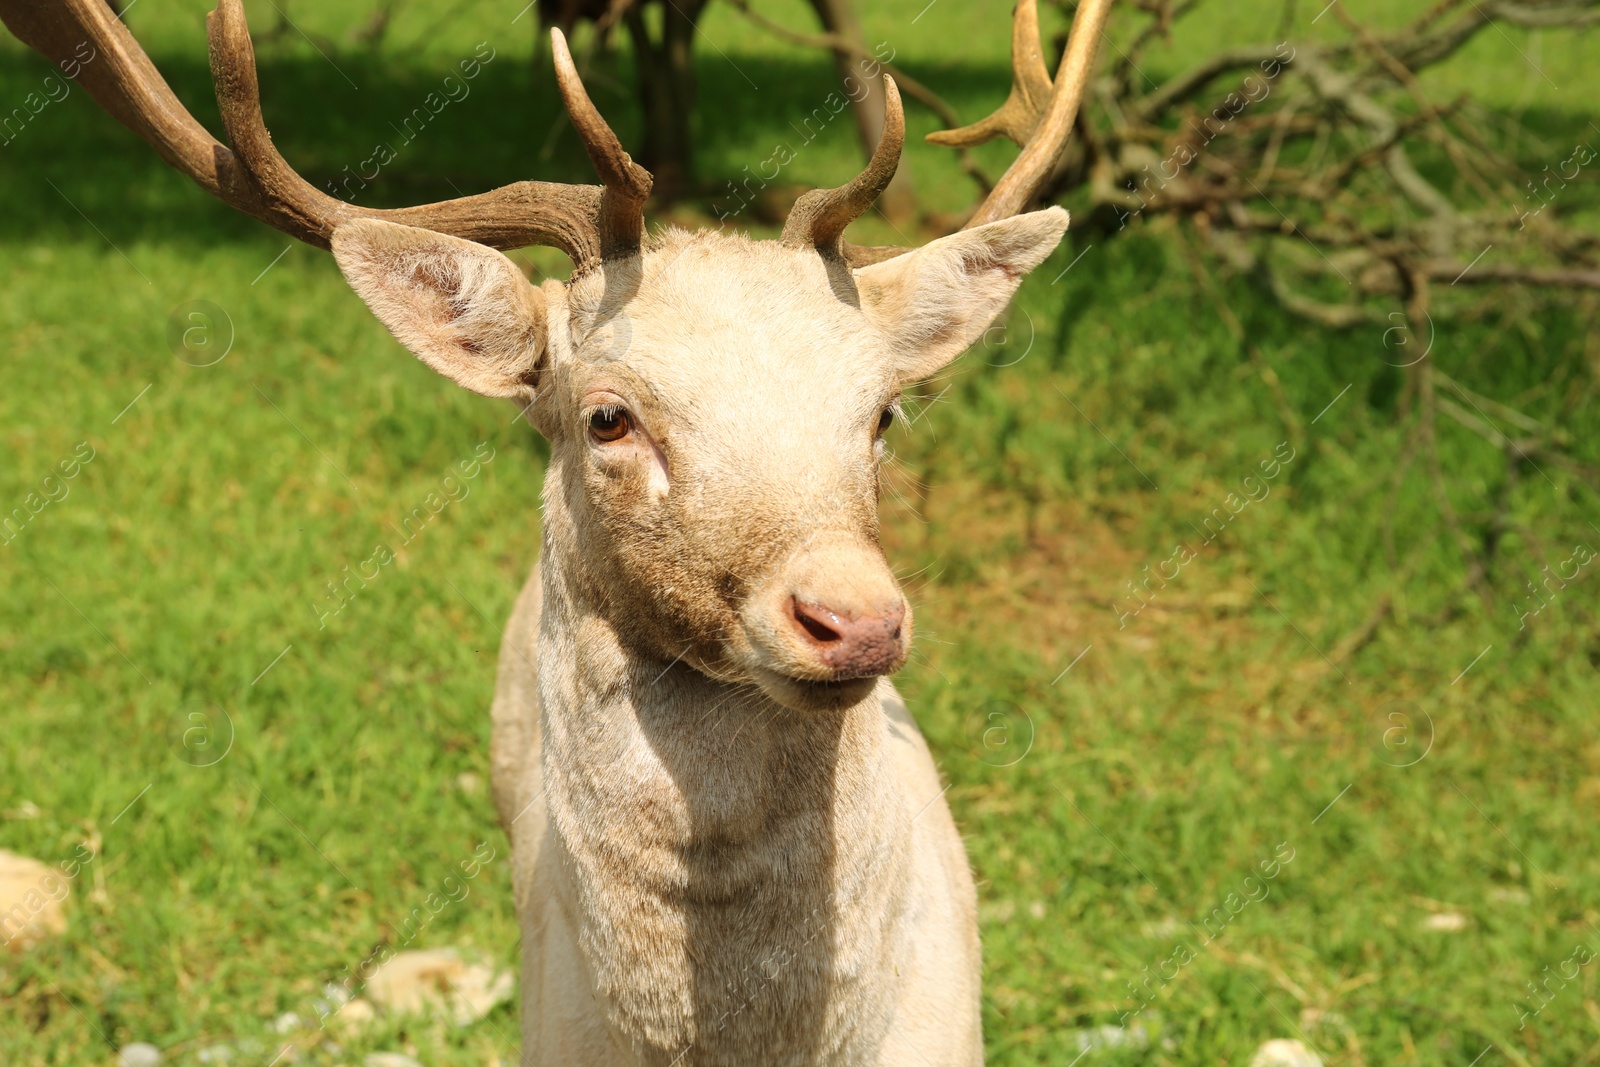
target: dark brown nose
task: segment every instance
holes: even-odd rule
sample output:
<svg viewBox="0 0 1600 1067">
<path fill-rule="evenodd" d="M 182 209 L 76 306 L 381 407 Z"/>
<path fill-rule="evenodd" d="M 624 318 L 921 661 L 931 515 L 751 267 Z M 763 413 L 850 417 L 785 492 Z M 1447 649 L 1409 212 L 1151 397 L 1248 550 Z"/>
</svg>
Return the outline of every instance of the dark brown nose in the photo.
<svg viewBox="0 0 1600 1067">
<path fill-rule="evenodd" d="M 899 666 L 903 658 L 902 625 L 906 613 L 903 600 L 882 613 L 842 614 L 825 605 L 806 603 L 796 599 L 791 602 L 794 624 L 813 649 L 820 662 L 835 671 L 837 680 L 870 677 L 889 673 Z"/>
</svg>

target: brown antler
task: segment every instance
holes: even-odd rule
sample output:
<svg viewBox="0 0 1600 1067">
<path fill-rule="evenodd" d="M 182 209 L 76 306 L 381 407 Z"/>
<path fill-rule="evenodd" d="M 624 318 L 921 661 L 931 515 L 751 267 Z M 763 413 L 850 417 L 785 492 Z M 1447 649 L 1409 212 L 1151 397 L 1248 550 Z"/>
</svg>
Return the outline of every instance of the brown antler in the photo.
<svg viewBox="0 0 1600 1067">
<path fill-rule="evenodd" d="M 931 143 L 956 148 L 969 148 L 1003 135 L 1020 147 L 1026 146 L 1048 104 L 1052 89 L 1052 79 L 1043 58 L 1036 0 L 1020 0 L 1015 8 L 1012 31 L 1013 86 L 1005 103 L 995 112 L 979 122 L 960 128 L 933 132 L 925 138 Z"/>
<path fill-rule="evenodd" d="M 808 191 L 797 200 L 787 220 L 780 239 L 784 245 L 800 248 L 810 245 L 827 254 L 846 255 L 843 234 L 847 226 L 864 214 L 893 179 L 903 150 L 905 129 L 904 114 L 899 92 L 894 79 L 885 74 L 885 117 L 883 133 L 871 159 L 864 170 L 843 187 Z"/>
<path fill-rule="evenodd" d="M 1017 0 L 1012 27 L 1013 87 L 1005 103 L 993 115 L 966 127 L 929 134 L 929 142 L 962 149 L 1006 135 L 1023 149 L 963 228 L 967 229 L 1019 214 L 1049 177 L 1070 136 L 1112 0 L 1083 0 L 1078 6 L 1064 57 L 1053 81 L 1043 61 L 1036 0 Z M 858 246 L 842 240 L 843 228 L 863 214 L 893 176 L 903 140 L 903 116 L 894 82 L 886 77 L 890 98 L 884 136 L 868 168 L 847 186 L 807 193 L 797 202 L 784 229 L 782 241 L 795 246 L 814 243 L 821 249 L 841 254 L 851 266 L 863 266 L 905 253 L 907 248 Z M 886 155 L 893 129 L 893 157 Z"/>
<path fill-rule="evenodd" d="M 220 143 L 183 107 L 137 42 L 103 0 L 0 0 L 0 20 L 22 41 L 65 68 L 77 67 L 77 79 L 104 110 L 152 145 L 164 160 L 223 202 L 302 241 L 326 248 L 334 227 L 351 218 L 378 218 L 425 228 L 505 249 L 537 244 L 562 249 L 581 270 L 608 256 L 636 251 L 642 231 L 642 206 L 652 184 L 649 174 L 631 162 L 584 93 L 559 32 L 555 31 L 558 79 L 574 123 L 605 185 L 587 186 L 525 181 L 473 196 L 401 209 L 363 209 L 322 193 L 299 176 L 278 153 L 262 120 L 254 56 L 241 0 L 221 0 L 208 18 L 211 68 L 229 147 Z"/>
<path fill-rule="evenodd" d="M 643 237 L 643 207 L 652 189 L 653 179 L 649 172 L 635 162 L 623 148 L 618 137 L 601 116 L 586 92 L 572 59 L 564 34 L 559 28 L 551 28 L 551 36 L 558 84 L 569 116 L 604 186 L 599 216 L 602 253 L 606 257 L 638 251 Z"/>
<path fill-rule="evenodd" d="M 1112 0 L 1081 0 L 1074 17 L 1067 46 L 1053 83 L 1043 63 L 1036 0 L 1018 0 L 1013 19 L 1013 88 L 1004 105 L 987 119 L 961 129 L 930 134 L 929 142 L 966 148 L 1004 134 L 1023 149 L 966 225 L 966 229 L 1015 215 L 1023 210 L 1049 176 L 1069 139 Z"/>
</svg>

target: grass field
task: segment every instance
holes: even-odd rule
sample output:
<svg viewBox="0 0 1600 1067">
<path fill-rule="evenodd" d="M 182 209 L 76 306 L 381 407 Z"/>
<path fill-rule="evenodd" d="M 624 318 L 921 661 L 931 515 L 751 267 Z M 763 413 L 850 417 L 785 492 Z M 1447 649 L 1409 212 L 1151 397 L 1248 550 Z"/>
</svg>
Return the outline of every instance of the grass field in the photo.
<svg viewBox="0 0 1600 1067">
<path fill-rule="evenodd" d="M 1149 1042 L 1096 1051 L 1084 1063 L 1244 1064 L 1265 1039 L 1300 1038 L 1332 1064 L 1580 1064 L 1600 1057 L 1600 967 L 1550 980 L 1581 944 L 1600 954 L 1600 568 L 1587 567 L 1534 616 L 1525 585 L 1600 541 L 1596 495 L 1563 467 L 1543 464 L 1509 486 L 1499 451 L 1452 422 L 1439 425 L 1451 504 L 1476 535 L 1503 501 L 1509 516 L 1485 599 L 1471 594 L 1421 464 L 1396 468 L 1407 425 L 1381 330 L 1326 333 L 1285 315 L 1241 278 L 1201 288 L 1173 231 L 1153 224 L 1092 246 L 1073 239 L 1024 286 L 1012 315 L 895 429 L 885 540 L 918 605 L 919 651 L 899 681 L 939 760 L 980 883 L 989 1063 L 1072 1064 L 1085 1029 L 1138 1022 Z M 329 257 L 228 213 L 74 91 L 0 148 L 0 513 L 9 513 L 73 458 L 78 472 L 0 551 L 0 847 L 56 863 L 87 842 L 95 856 L 72 882 L 66 934 L 0 965 L 0 1063 L 108 1064 L 127 1041 L 152 1041 L 178 1063 L 217 1043 L 257 1040 L 265 1064 L 283 1044 L 270 1026 L 371 954 L 484 841 L 498 857 L 409 947 L 467 946 L 508 967 L 518 954 L 506 851 L 487 793 L 488 708 L 500 627 L 536 550 L 543 443 L 505 405 L 460 392 L 404 353 L 346 288 Z M 517 2 L 414 0 L 377 53 L 347 43 L 326 55 L 293 31 L 258 48 L 268 121 L 289 160 L 326 181 L 360 160 L 482 40 L 496 50 L 467 95 L 401 150 L 361 203 L 431 200 L 526 177 L 589 180 Z M 1568 433 L 1581 460 L 1600 464 L 1595 305 L 1482 291 L 1493 312 L 1440 329 L 1430 358 L 1461 383 Z M 733 178 L 830 90 L 830 63 L 771 41 L 719 8 L 701 50 L 700 167 Z M 1521 159 L 1588 138 L 1600 38 L 1485 34 L 1432 79 L 1440 90 L 1469 90 L 1519 132 Z M 886 0 L 868 10 L 869 37 L 972 116 L 1006 92 L 1004 4 Z M 467 1029 L 389 1021 L 301 1051 L 303 1063 L 354 1063 L 371 1050 L 409 1050 L 428 1067 L 516 1061 L 517 1013 L 509 1004 Z M 128 21 L 185 101 L 214 129 L 200 0 L 144 0 Z M 324 585 L 359 567 L 464 459 L 493 456 L 357 598 L 333 615 Z M 1183 29 L 1154 59 L 1172 71 L 1217 42 L 1260 38 L 1278 10 L 1246 3 Z M 937 149 L 915 144 L 907 160 L 924 203 L 953 210 L 971 189 Z M 855 162 L 843 123 L 797 158 L 791 181 L 836 183 Z M 50 68 L 8 37 L 0 41 L 0 111 L 34 90 Z M 308 33 L 342 42 L 369 3 L 290 7 Z M 1268 462 L 1267 492 L 1208 541 L 1201 523 Z M 590 85 L 627 140 L 637 131 L 620 79 L 597 64 Z M 1129 592 L 1182 545 L 1195 554 L 1146 607 Z M 214 304 L 212 334 L 182 336 L 193 301 Z M 1394 608 L 1364 643 L 1353 641 L 1385 595 Z M 1340 32 L 1302 12 L 1290 39 Z M 772 15 L 801 27 L 804 5 L 787 0 Z M 1218 313 L 1230 306 L 1261 366 Z M 1354 10 L 1384 21 L 1401 15 L 1372 1 Z M 273 23 L 271 5 L 250 5 L 259 32 Z"/>
</svg>

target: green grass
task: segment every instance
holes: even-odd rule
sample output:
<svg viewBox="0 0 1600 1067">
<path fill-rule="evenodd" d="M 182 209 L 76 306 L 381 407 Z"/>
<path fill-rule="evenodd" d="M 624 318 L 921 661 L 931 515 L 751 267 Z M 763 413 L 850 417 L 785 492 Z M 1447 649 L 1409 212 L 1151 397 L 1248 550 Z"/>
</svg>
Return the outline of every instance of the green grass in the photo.
<svg viewBox="0 0 1600 1067">
<path fill-rule="evenodd" d="M 1509 487 L 1500 453 L 1451 421 L 1439 424 L 1450 501 L 1476 536 L 1504 499 L 1510 518 L 1484 600 L 1471 594 L 1420 463 L 1392 487 L 1407 425 L 1380 329 L 1328 335 L 1280 313 L 1244 280 L 1221 282 L 1225 299 L 1279 382 L 1296 428 L 1190 271 L 1171 233 L 1154 224 L 1091 247 L 1070 242 L 1026 284 L 1011 316 L 897 435 L 886 521 L 891 558 L 915 586 L 921 644 L 901 684 L 938 757 L 981 887 L 989 1061 L 999 1065 L 1072 1063 L 1079 1029 L 1114 1024 L 1146 1000 L 1130 990 L 1186 946 L 1194 959 L 1148 987 L 1150 1047 L 1098 1053 L 1084 1063 L 1244 1064 L 1262 1040 L 1303 1036 L 1333 1064 L 1466 1064 L 1588 1062 L 1600 1042 L 1600 984 L 1589 966 L 1519 1033 L 1519 1000 L 1581 941 L 1600 950 L 1600 680 L 1594 568 L 1519 630 L 1523 583 L 1600 537 L 1595 496 L 1562 465 L 1542 462 Z M 98 856 L 72 884 L 66 935 L 0 965 L 0 1062 L 103 1065 L 128 1040 L 152 1040 L 181 1063 L 209 1044 L 250 1037 L 275 1050 L 269 1023 L 404 934 L 402 923 L 485 840 L 498 857 L 413 943 L 469 946 L 510 967 L 517 951 L 505 846 L 487 798 L 487 713 L 500 626 L 536 549 L 543 444 L 503 406 L 458 391 L 402 352 L 347 289 L 328 258 L 228 212 L 191 187 L 75 91 L 0 151 L 0 328 L 8 353 L 0 399 L 0 508 L 9 513 L 85 440 L 95 456 L 0 554 L 0 847 L 59 862 L 87 840 Z M 531 176 L 587 180 L 516 4 L 406 6 L 381 52 L 343 45 L 326 59 L 293 34 L 259 49 L 268 121 L 288 158 L 322 180 L 354 162 L 482 39 L 499 50 L 466 99 L 403 151 L 363 203 L 405 203 Z M 1432 359 L 1459 382 L 1569 432 L 1581 460 L 1599 463 L 1594 304 L 1486 293 L 1501 303 L 1476 320 L 1441 326 Z M 702 51 L 702 173 L 735 177 L 829 91 L 829 64 L 768 41 L 723 9 Z M 1434 79 L 1553 140 L 1584 130 L 1596 38 L 1486 34 Z M 1005 29 L 994 5 L 894 1 L 867 11 L 869 35 L 971 116 L 1004 96 Z M 410 1046 L 427 1065 L 514 1062 L 518 1022 L 510 1005 L 464 1031 L 389 1022 L 307 1055 L 328 1063 Z M 199 3 L 146 3 L 130 21 L 184 99 L 214 128 Z M 486 442 L 495 457 L 350 605 L 321 624 L 325 585 L 400 538 L 392 528 Z M 233 337 L 226 359 L 202 368 L 175 358 L 167 339 L 175 308 L 200 299 L 223 308 Z M 1268 37 L 1255 6 L 1185 27 L 1149 73 L 1176 69 L 1217 42 Z M 1210 546 L 1192 531 L 1282 441 L 1297 454 Z M 938 150 L 914 145 L 909 164 L 926 203 L 957 208 L 971 189 Z M 798 157 L 786 181 L 838 182 L 854 162 L 843 123 Z M 1207 943 L 1202 923 L 1284 842 L 1294 858 Z M 1183 541 L 1200 551 L 1137 617 L 1127 588 Z M 9 40 L 0 43 L 0 103 L 23 98 L 49 70 Z M 308 31 L 342 40 L 362 3 L 289 8 Z M 1387 593 L 1395 608 L 1368 642 L 1333 666 L 1329 661 Z M 630 105 L 597 71 L 596 96 L 631 139 Z M 1468 917 L 1455 933 L 1423 926 L 1441 911 Z M 786 2 L 773 15 L 803 27 L 802 4 Z"/>
</svg>

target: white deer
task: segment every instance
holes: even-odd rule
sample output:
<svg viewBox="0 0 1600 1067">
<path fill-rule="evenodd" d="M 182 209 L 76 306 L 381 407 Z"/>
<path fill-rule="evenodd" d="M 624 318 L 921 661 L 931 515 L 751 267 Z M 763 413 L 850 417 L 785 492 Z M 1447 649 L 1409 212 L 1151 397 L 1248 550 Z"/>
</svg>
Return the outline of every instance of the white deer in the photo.
<svg viewBox="0 0 1600 1067">
<path fill-rule="evenodd" d="M 223 0 L 210 18 L 214 78 L 231 149 L 216 142 L 181 107 L 104 0 L 0 1 L 0 17 L 27 42 L 56 59 L 88 38 L 106 57 L 81 75 L 95 99 L 213 194 L 299 238 L 331 247 L 350 284 L 405 347 L 462 387 L 515 400 L 552 447 L 543 493 L 542 552 L 504 634 L 493 714 L 494 802 L 512 843 L 517 913 L 523 936 L 523 1063 L 542 1067 L 981 1064 L 979 945 L 973 879 L 931 755 L 888 676 L 907 659 L 912 614 L 879 546 L 877 500 L 883 441 L 902 389 L 941 370 L 990 327 L 1028 273 L 1054 251 L 1069 221 L 1060 208 L 1017 214 L 1049 174 L 1069 133 L 1109 0 L 1082 3 L 1060 71 L 1053 82 L 1040 59 L 1035 0 L 1018 3 L 1012 34 L 1016 83 L 1005 108 L 982 123 L 938 138 L 959 145 L 1006 133 L 1025 149 L 965 230 L 915 250 L 858 248 L 842 237 L 893 177 L 905 133 L 897 90 L 887 81 L 885 134 L 871 163 L 851 184 L 802 196 L 777 242 L 675 230 L 647 240 L 641 212 L 651 184 L 589 102 L 559 31 L 552 34 L 559 86 L 603 187 L 522 183 L 463 200 L 392 211 L 360 209 L 317 193 L 275 153 L 260 116 L 253 58 L 240 0 Z M 571 280 L 535 286 L 498 250 L 535 243 L 564 248 L 578 266 Z"/>
</svg>

